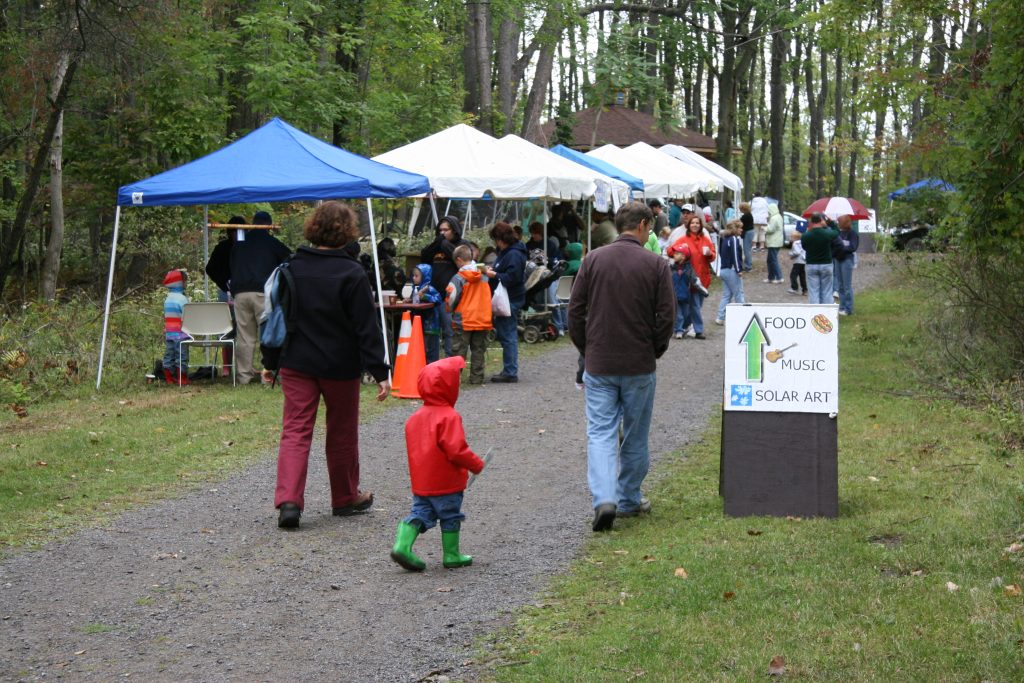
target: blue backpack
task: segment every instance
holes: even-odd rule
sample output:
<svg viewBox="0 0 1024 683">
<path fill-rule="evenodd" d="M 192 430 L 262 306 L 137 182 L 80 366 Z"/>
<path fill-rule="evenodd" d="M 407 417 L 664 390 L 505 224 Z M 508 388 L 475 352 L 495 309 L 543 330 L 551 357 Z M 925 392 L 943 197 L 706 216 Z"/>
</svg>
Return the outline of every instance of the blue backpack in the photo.
<svg viewBox="0 0 1024 683">
<path fill-rule="evenodd" d="M 280 358 L 286 352 L 289 340 L 294 330 L 297 316 L 297 302 L 294 296 L 294 281 L 288 262 L 284 262 L 274 269 L 264 285 L 265 301 L 265 315 L 260 327 L 260 343 L 265 367 L 272 370 L 278 370 Z"/>
</svg>

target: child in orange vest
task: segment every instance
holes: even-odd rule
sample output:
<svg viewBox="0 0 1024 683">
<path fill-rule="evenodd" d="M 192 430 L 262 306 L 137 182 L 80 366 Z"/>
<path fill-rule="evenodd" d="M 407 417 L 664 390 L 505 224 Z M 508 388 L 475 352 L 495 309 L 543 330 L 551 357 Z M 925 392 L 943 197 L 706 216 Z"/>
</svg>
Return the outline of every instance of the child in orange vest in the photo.
<svg viewBox="0 0 1024 683">
<path fill-rule="evenodd" d="M 487 346 L 487 334 L 492 328 L 492 314 L 491 293 L 487 278 L 473 261 L 471 248 L 466 245 L 461 245 L 453 251 L 453 259 L 459 270 L 449 283 L 446 292 L 446 307 L 451 314 L 453 330 L 452 345 L 453 354 L 470 358 L 470 384 L 482 384 L 484 380 L 485 359 Z"/>
<path fill-rule="evenodd" d="M 395 543 L 390 556 L 395 562 L 411 571 L 422 571 L 426 565 L 411 549 L 418 535 L 431 528 L 439 521 L 442 533 L 443 565 L 447 568 L 469 566 L 473 557 L 461 554 L 459 547 L 461 522 L 465 519 L 461 506 L 468 479 L 467 470 L 479 475 L 486 464 L 467 445 L 461 417 L 454 407 L 459 395 L 460 372 L 465 366 L 465 360 L 459 356 L 453 356 L 428 365 L 419 374 L 417 386 L 424 403 L 406 422 L 405 429 L 413 502 L 411 514 L 398 524 Z"/>
</svg>

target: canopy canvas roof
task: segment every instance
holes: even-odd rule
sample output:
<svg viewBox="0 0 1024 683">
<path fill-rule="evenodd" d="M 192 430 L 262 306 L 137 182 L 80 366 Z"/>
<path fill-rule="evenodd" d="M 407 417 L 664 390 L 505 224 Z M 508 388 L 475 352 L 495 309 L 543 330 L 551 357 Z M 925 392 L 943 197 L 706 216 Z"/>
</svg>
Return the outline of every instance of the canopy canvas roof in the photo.
<svg viewBox="0 0 1024 683">
<path fill-rule="evenodd" d="M 908 196 L 918 191 L 928 189 L 946 192 L 955 192 L 956 188 L 944 180 L 936 178 L 926 178 L 907 186 L 889 193 L 888 197 L 890 201 Z"/>
<path fill-rule="evenodd" d="M 351 198 L 376 198 L 421 195 L 429 191 L 429 182 L 426 177 L 365 158 L 328 144 L 290 125 L 279 118 L 273 120 L 223 148 L 182 166 L 119 188 L 117 199 L 118 206 L 202 205 L 215 204 Z"/>
<path fill-rule="evenodd" d="M 724 167 L 696 153 L 685 147 L 673 144 L 667 144 L 660 147 L 660 151 L 689 165 L 700 168 L 717 176 L 724 186 L 734 191 L 739 198 L 744 185 L 740 177 Z"/>
<path fill-rule="evenodd" d="M 586 153 L 587 156 L 604 161 L 638 177 L 643 177 L 645 194 L 651 197 L 689 197 L 699 190 L 708 188 L 707 179 L 691 168 L 648 146 L 649 153 L 638 148 L 624 149 L 611 145 L 606 145 Z"/>
<path fill-rule="evenodd" d="M 658 150 L 645 142 L 637 142 L 625 148 L 626 152 L 635 156 L 650 164 L 659 164 L 682 177 L 691 179 L 699 184 L 696 190 L 709 191 L 719 191 L 722 186 L 722 181 L 718 176 L 704 169 L 687 164 L 665 153 Z"/>
<path fill-rule="evenodd" d="M 435 196 L 465 199 L 528 199 L 533 198 L 560 199 L 581 199 L 592 196 L 595 190 L 593 179 L 566 177 L 518 157 L 510 156 L 506 147 L 493 137 L 464 124 L 458 124 L 430 136 L 374 157 L 375 161 L 411 170 L 428 177 Z"/>
<path fill-rule="evenodd" d="M 551 152 L 560 156 L 593 169 L 607 176 L 620 180 L 628 185 L 633 190 L 644 192 L 643 180 L 616 167 L 609 163 L 562 145 L 556 145 L 550 149 Z"/>
<path fill-rule="evenodd" d="M 583 165 L 538 146 L 518 136 L 510 134 L 499 139 L 498 143 L 508 149 L 509 153 L 519 155 L 528 163 L 532 164 L 535 168 L 543 168 L 546 174 L 566 179 L 579 178 L 595 184 L 594 195 L 600 195 L 606 200 L 610 200 L 616 208 L 630 198 L 630 187 L 622 181 L 599 172 L 588 166 Z"/>
</svg>

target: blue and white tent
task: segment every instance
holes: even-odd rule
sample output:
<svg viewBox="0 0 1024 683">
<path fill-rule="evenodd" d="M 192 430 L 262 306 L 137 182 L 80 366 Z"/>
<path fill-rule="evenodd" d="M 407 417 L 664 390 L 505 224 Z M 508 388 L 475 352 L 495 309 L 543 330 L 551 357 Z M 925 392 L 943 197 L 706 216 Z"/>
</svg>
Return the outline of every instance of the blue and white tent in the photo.
<svg viewBox="0 0 1024 683">
<path fill-rule="evenodd" d="M 928 189 L 932 189 L 945 192 L 955 192 L 956 188 L 947 182 L 937 178 L 926 178 L 907 186 L 889 193 L 888 197 L 890 201 L 906 197 L 920 190 Z"/>
<path fill-rule="evenodd" d="M 371 160 L 333 146 L 297 129 L 277 117 L 270 122 L 223 148 L 191 162 L 143 180 L 120 187 L 118 192 L 96 387 L 100 387 L 109 319 L 121 207 L 167 206 L 338 199 L 407 197 L 426 194 L 431 190 L 427 177 Z M 371 239 L 376 243 L 371 202 L 369 201 Z M 204 258 L 208 253 L 208 228 L 204 221 Z"/>
<path fill-rule="evenodd" d="M 633 191 L 644 192 L 644 184 L 643 180 L 624 171 L 607 162 L 596 158 L 590 157 L 583 153 L 560 144 L 550 148 L 551 152 L 603 174 L 626 183 Z"/>
</svg>

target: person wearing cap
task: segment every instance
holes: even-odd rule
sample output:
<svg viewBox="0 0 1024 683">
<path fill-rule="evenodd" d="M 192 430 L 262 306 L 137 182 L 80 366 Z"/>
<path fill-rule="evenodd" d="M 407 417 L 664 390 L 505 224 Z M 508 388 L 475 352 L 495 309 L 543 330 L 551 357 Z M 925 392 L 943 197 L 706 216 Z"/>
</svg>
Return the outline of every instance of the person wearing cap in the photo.
<svg viewBox="0 0 1024 683">
<path fill-rule="evenodd" d="M 663 210 L 663 205 L 661 201 L 657 199 L 651 199 L 649 204 L 654 216 L 654 224 L 651 230 L 652 234 L 658 237 L 661 233 L 662 229 L 668 226 L 668 219 Z"/>
<path fill-rule="evenodd" d="M 685 203 L 681 208 L 681 219 L 678 225 L 672 231 L 668 239 L 669 244 L 674 244 L 680 239 L 686 235 L 686 226 L 689 220 L 692 216 L 696 215 L 695 206 L 690 203 Z"/>
<path fill-rule="evenodd" d="M 163 303 L 164 317 L 165 352 L 162 364 L 164 380 L 169 384 L 189 385 L 188 377 L 187 356 L 182 358 L 180 342 L 189 336 L 182 331 L 182 323 L 183 307 L 190 302 L 184 292 L 187 275 L 185 270 L 173 269 L 166 274 L 162 284 L 169 291 Z"/>
<path fill-rule="evenodd" d="M 649 513 L 652 504 L 642 495 L 641 488 L 649 466 L 648 440 L 656 385 L 656 361 L 668 348 L 676 312 L 676 300 L 668 260 L 644 249 L 654 217 L 649 207 L 638 200 L 621 205 L 614 219 L 619 236 L 615 242 L 587 254 L 576 276 L 569 301 L 569 331 L 573 343 L 584 357 L 584 373 L 587 438 L 588 479 L 594 513 L 592 528 L 595 532 L 610 530 L 616 518 Z M 623 440 L 619 442 L 620 424 L 623 428 Z"/>
<path fill-rule="evenodd" d="M 247 230 L 239 229 L 230 253 L 230 291 L 234 301 L 236 332 L 235 348 L 236 380 L 242 385 L 261 380 L 255 367 L 254 355 L 259 344 L 259 320 L 264 310 L 264 284 L 273 270 L 292 255 L 290 249 L 272 235 L 268 229 L 260 228 Z M 257 211 L 251 223 L 257 226 L 273 226 L 271 215 L 265 211 Z"/>
<path fill-rule="evenodd" d="M 617 234 L 614 223 L 607 212 L 598 211 L 596 208 L 592 210 L 592 226 L 590 236 L 590 245 L 589 247 L 591 251 L 600 247 L 610 244 L 615 241 Z"/>
<path fill-rule="evenodd" d="M 433 270 L 432 284 L 440 292 L 444 292 L 452 278 L 458 270 L 452 256 L 455 248 L 464 244 L 470 247 L 470 243 L 462 238 L 462 229 L 459 221 L 455 216 L 449 215 L 439 219 L 435 240 L 421 250 L 421 262 L 431 265 Z M 446 356 L 452 356 L 452 321 L 450 315 L 442 305 L 439 309 L 441 317 L 442 342 Z"/>
</svg>

